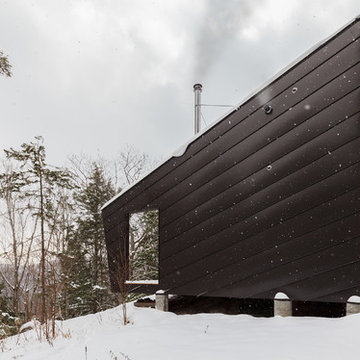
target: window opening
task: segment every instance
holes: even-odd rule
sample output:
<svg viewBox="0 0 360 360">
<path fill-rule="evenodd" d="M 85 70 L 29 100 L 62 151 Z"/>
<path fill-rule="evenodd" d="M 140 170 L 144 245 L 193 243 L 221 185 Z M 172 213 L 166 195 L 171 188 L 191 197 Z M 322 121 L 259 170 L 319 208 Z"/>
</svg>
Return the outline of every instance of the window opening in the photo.
<svg viewBox="0 0 360 360">
<path fill-rule="evenodd" d="M 148 210 L 150 211 L 139 212 L 130 214 L 129 221 L 129 270 L 127 283 L 134 284 L 158 284 L 159 262 L 159 210 Z"/>
</svg>

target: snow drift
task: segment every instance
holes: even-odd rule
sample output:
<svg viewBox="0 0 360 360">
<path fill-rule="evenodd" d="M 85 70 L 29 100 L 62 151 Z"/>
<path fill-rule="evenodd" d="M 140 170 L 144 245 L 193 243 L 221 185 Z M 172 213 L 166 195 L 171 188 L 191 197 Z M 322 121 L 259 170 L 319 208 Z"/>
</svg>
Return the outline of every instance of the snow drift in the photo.
<svg viewBox="0 0 360 360">
<path fill-rule="evenodd" d="M 18 359 L 31 360 L 57 360 L 86 359 L 90 360 L 123 359 L 133 360 L 168 359 L 176 360 L 191 359 L 269 359 L 328 359 L 326 360 L 353 357 L 358 354 L 358 329 L 360 325 L 360 314 L 338 319 L 308 318 L 256 318 L 246 315 L 200 314 L 194 315 L 176 315 L 172 313 L 166 313 L 151 309 L 137 308 L 129 304 L 128 309 L 131 324 L 122 326 L 122 311 L 119 307 L 99 313 L 57 323 L 58 335 L 51 346 L 45 341 L 39 342 L 36 329 L 10 338 L 1 343 L 0 356 L 2 360 Z"/>
</svg>

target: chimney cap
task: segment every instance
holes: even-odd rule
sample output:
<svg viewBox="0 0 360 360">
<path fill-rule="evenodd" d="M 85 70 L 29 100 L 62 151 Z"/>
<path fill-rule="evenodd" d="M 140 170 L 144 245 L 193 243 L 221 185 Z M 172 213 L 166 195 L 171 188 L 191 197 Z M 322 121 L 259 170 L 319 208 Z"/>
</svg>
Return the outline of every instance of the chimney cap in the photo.
<svg viewBox="0 0 360 360">
<path fill-rule="evenodd" d="M 194 91 L 198 90 L 202 91 L 202 85 L 203 84 L 197 83 L 193 85 Z"/>
</svg>

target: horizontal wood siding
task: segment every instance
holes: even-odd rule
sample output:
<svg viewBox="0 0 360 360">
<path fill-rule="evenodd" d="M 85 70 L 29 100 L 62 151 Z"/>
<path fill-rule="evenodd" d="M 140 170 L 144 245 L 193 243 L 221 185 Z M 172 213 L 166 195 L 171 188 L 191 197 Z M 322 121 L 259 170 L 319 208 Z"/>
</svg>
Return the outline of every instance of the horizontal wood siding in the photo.
<svg viewBox="0 0 360 360">
<path fill-rule="evenodd" d="M 358 19 L 316 50 L 189 145 L 184 155 L 170 159 L 135 186 L 104 209 L 103 216 L 109 252 L 122 237 L 117 230 L 127 214 L 147 208 L 158 208 L 160 215 L 160 288 L 175 294 L 241 297 L 272 297 L 279 290 L 298 300 L 343 301 L 347 294 L 359 293 L 360 286 L 359 267 L 360 228 L 359 223 L 360 197 L 360 27 Z M 267 103 L 274 109 L 270 115 L 265 114 L 263 107 Z M 342 281 L 340 277 L 347 274 L 353 278 Z"/>
</svg>

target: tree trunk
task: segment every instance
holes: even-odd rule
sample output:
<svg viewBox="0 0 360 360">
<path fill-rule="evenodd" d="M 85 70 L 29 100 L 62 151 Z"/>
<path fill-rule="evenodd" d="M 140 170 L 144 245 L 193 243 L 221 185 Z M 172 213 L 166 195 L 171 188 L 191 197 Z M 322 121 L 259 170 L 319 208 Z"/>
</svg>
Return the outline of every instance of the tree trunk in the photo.
<svg viewBox="0 0 360 360">
<path fill-rule="evenodd" d="M 14 262 L 14 266 L 13 299 L 13 309 L 15 316 L 18 316 L 19 310 L 19 286 L 20 288 L 19 279 L 19 262 L 17 250 L 17 243 L 16 230 L 15 217 L 13 213 L 13 208 L 11 202 L 11 196 L 7 196 L 7 208 L 12 235 L 12 242 Z"/>
<path fill-rule="evenodd" d="M 40 169 L 39 178 L 40 203 L 40 213 L 41 235 L 41 301 L 41 321 L 42 323 L 46 322 L 46 292 L 45 269 L 45 244 L 44 221 L 44 206 L 43 185 L 43 181 L 42 172 Z"/>
</svg>

